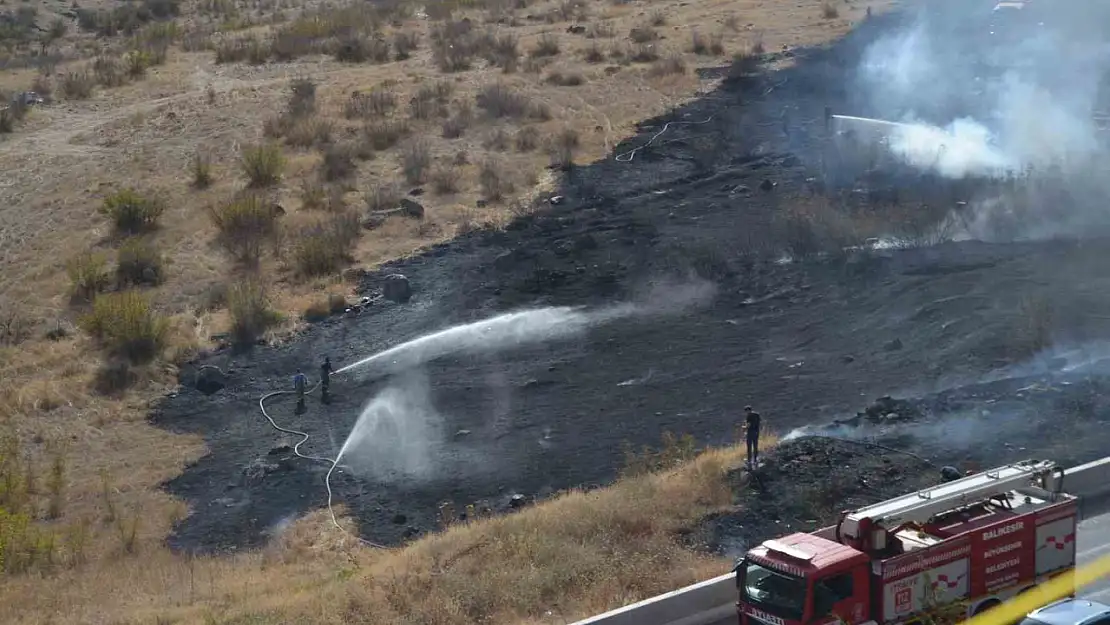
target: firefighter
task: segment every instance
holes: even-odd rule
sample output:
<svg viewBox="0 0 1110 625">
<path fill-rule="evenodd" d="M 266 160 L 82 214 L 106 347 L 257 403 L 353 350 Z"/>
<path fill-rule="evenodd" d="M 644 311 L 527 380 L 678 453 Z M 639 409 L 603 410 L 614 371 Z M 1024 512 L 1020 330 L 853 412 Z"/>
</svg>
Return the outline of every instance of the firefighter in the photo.
<svg viewBox="0 0 1110 625">
<path fill-rule="evenodd" d="M 302 372 L 298 368 L 293 379 L 294 389 L 297 396 L 297 410 L 304 410 L 305 395 L 307 383 L 307 377 Z"/>
<path fill-rule="evenodd" d="M 746 435 L 746 443 L 748 462 L 750 467 L 755 468 L 758 464 L 758 445 L 760 433 L 761 421 L 761 415 L 753 410 L 750 405 L 744 407 L 745 417 L 745 422 L 744 427 Z"/>
<path fill-rule="evenodd" d="M 330 357 L 326 356 L 320 368 L 321 370 L 321 398 L 324 403 L 328 403 L 330 400 L 329 394 L 330 384 L 330 375 L 334 372 L 330 361 Z"/>
</svg>

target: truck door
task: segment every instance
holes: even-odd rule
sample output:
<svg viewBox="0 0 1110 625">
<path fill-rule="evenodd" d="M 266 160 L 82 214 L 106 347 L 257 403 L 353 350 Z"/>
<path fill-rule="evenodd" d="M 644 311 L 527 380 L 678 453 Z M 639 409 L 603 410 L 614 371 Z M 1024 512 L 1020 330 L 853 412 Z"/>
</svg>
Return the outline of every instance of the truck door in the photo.
<svg viewBox="0 0 1110 625">
<path fill-rule="evenodd" d="M 812 617 L 806 621 L 815 625 L 824 625 L 843 622 L 849 625 L 855 625 L 868 619 L 869 578 L 865 566 L 857 567 L 822 578 L 813 581 L 813 590 L 811 594 L 813 598 Z"/>
</svg>

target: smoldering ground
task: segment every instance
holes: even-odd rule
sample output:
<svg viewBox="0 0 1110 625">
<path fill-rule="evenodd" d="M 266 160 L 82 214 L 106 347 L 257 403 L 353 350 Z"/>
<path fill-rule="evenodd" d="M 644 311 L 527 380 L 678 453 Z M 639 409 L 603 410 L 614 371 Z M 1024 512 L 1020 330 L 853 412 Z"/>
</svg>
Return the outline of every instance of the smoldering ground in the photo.
<svg viewBox="0 0 1110 625">
<path fill-rule="evenodd" d="M 854 100 L 861 110 L 849 113 L 904 123 L 892 130 L 887 148 L 908 165 L 949 178 L 1010 179 L 1013 184 L 1002 186 L 986 184 L 968 199 L 970 205 L 949 225 L 957 239 L 1008 240 L 1087 234 L 1092 226 L 1104 227 L 1110 224 L 1110 211 L 1103 200 L 1110 192 L 1107 135 L 1100 129 L 1099 114 L 1110 109 L 1105 80 L 1110 63 L 1107 33 L 1090 27 L 1094 9 L 1089 3 L 1043 8 L 1032 2 L 1025 9 L 990 11 L 965 4 L 931 3 L 865 49 L 853 74 Z"/>
</svg>

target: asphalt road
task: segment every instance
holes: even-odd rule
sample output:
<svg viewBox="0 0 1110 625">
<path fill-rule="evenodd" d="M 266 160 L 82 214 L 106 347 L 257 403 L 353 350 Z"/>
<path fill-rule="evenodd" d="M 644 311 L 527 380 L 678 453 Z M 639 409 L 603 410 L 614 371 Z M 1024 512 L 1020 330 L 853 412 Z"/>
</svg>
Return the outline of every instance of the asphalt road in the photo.
<svg viewBox="0 0 1110 625">
<path fill-rule="evenodd" d="M 1086 564 L 1110 553 L 1110 513 L 1105 513 L 1099 516 L 1088 518 L 1080 523 L 1077 547 L 1077 558 L 1079 566 Z M 1080 591 L 1079 596 L 1106 603 L 1110 603 L 1110 578 L 1104 578 Z M 734 615 L 726 619 L 715 622 L 711 625 L 736 625 L 737 619 Z"/>
</svg>

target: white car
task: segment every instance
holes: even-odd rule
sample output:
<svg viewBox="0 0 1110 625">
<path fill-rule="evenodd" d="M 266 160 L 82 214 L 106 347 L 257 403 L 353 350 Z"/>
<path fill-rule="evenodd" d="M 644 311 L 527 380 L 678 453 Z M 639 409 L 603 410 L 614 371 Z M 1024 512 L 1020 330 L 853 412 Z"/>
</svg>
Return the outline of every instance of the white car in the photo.
<svg viewBox="0 0 1110 625">
<path fill-rule="evenodd" d="M 1067 598 L 1047 605 L 1029 613 L 1018 625 L 1110 625 L 1110 606 L 1091 600 L 1079 598 Z"/>
</svg>

